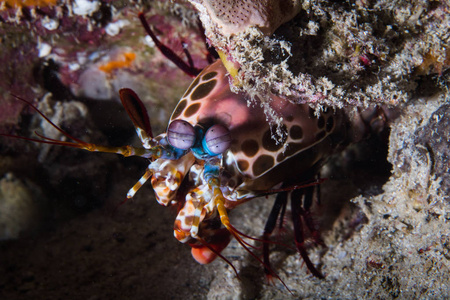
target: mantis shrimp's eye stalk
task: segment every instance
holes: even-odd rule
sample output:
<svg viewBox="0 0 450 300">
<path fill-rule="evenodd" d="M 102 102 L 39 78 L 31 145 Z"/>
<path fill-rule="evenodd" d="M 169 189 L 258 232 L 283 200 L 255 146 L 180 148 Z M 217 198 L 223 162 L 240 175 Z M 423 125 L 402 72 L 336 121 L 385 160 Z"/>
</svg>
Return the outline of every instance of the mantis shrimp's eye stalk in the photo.
<svg viewBox="0 0 450 300">
<path fill-rule="evenodd" d="M 193 146 L 195 142 L 195 131 L 192 125 L 186 121 L 180 120 L 175 120 L 168 125 L 167 135 L 167 139 L 170 145 L 178 149 L 187 150 Z"/>
<path fill-rule="evenodd" d="M 214 125 L 208 129 L 204 137 L 203 144 L 205 150 L 211 155 L 217 155 L 222 153 L 227 150 L 230 146 L 231 142 L 231 138 L 229 130 L 225 126 L 221 125 Z"/>
</svg>

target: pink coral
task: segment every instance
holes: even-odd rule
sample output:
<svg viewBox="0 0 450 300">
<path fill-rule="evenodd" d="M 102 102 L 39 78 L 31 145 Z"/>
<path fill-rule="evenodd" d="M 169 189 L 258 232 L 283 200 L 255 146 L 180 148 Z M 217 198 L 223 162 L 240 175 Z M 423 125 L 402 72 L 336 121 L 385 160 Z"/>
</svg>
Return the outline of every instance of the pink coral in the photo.
<svg viewBox="0 0 450 300">
<path fill-rule="evenodd" d="M 298 13 L 300 6 L 300 1 L 296 0 L 263 0 L 259 1 L 245 0 L 189 0 L 201 13 L 203 17 L 202 21 L 204 25 L 215 26 L 222 34 L 227 36 L 245 31 L 252 26 L 256 26 L 263 32 L 268 35 L 272 34 L 281 24 L 291 19 Z"/>
</svg>

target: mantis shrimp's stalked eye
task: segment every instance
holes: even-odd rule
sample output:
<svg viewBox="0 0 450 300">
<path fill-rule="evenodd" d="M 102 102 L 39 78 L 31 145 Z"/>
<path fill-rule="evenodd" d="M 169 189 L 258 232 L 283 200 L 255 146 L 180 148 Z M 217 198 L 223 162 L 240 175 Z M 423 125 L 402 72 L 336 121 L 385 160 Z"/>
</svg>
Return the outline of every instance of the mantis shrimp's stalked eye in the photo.
<svg viewBox="0 0 450 300">
<path fill-rule="evenodd" d="M 180 120 L 174 120 L 169 124 L 167 132 L 167 138 L 170 145 L 176 148 L 183 150 L 187 150 L 193 146 L 195 142 L 195 131 L 192 125 L 186 121 Z"/>
<path fill-rule="evenodd" d="M 217 257 L 222 257 L 238 275 L 237 269 L 221 253 L 233 237 L 252 256 L 261 263 L 268 278 L 275 276 L 287 287 L 281 279 L 272 269 L 270 261 L 270 247 L 273 243 L 270 238 L 277 226 L 283 227 L 288 199 L 291 203 L 291 214 L 294 230 L 295 246 L 311 273 L 318 278 L 325 278 L 308 256 L 305 236 L 310 235 L 314 244 L 325 245 L 312 217 L 311 209 L 315 201 L 319 202 L 319 190 L 313 187 L 324 180 L 314 180 L 323 163 L 335 152 L 360 139 L 371 129 L 373 121 L 382 122 L 376 128 L 383 128 L 387 119 L 378 107 L 354 116 L 348 117 L 345 110 L 323 110 L 316 116 L 315 111 L 306 104 L 297 104 L 269 93 L 266 97 L 271 112 L 275 113 L 281 122 L 278 127 L 284 134 L 275 140 L 273 136 L 273 128 L 263 107 L 259 105 L 248 105 L 249 95 L 243 92 L 234 93 L 230 87 L 230 71 L 220 59 L 202 70 L 194 67 L 189 53 L 185 51 L 190 62 L 186 63 L 171 50 L 157 39 L 141 12 L 139 17 L 147 32 L 161 51 L 187 74 L 198 76 L 187 90 L 172 114 L 166 133 L 154 137 L 145 105 L 131 89 L 125 88 L 119 91 L 122 103 L 131 120 L 142 143 L 142 147 L 126 146 L 104 146 L 88 143 L 73 137 L 55 124 L 30 102 L 19 97 L 14 96 L 35 110 L 61 134 L 71 141 L 53 139 L 36 133 L 40 139 L 23 137 L 0 133 L 0 136 L 10 137 L 47 144 L 66 146 L 96 152 L 116 153 L 125 156 L 138 156 L 146 159 L 149 164 L 145 172 L 136 184 L 128 191 L 127 199 L 131 199 L 146 181 L 150 181 L 160 204 L 175 207 L 178 213 L 173 227 L 175 238 L 192 246 L 192 256 L 201 264 L 210 263 Z M 262 239 L 255 239 L 239 231 L 232 225 L 228 215 L 229 210 L 254 198 L 278 193 L 264 229 Z M 249 244 L 248 239 L 262 242 L 262 258 L 251 250 L 260 248 Z M 224 57 L 225 64 L 235 66 Z"/>
<path fill-rule="evenodd" d="M 216 155 L 221 154 L 230 147 L 231 142 L 231 138 L 229 130 L 225 126 L 217 124 L 213 126 L 208 129 L 204 137 L 203 144 L 204 149 L 211 155 Z"/>
</svg>

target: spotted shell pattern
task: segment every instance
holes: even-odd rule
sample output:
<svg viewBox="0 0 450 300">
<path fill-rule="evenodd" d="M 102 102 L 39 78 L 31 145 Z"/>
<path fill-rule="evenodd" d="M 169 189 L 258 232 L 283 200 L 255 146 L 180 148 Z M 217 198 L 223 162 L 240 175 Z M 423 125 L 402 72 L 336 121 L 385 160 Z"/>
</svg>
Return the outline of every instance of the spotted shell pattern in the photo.
<svg viewBox="0 0 450 300">
<path fill-rule="evenodd" d="M 180 119 L 189 122 L 192 126 L 200 125 L 206 127 L 216 124 L 222 124 L 230 130 L 232 141 L 230 149 L 224 154 L 222 165 L 232 174 L 238 173 L 248 180 L 254 180 L 262 176 L 290 158 L 324 140 L 336 127 L 339 117 L 329 111 L 321 113 L 319 117 L 314 116 L 314 111 L 305 104 L 293 104 L 276 96 L 272 96 L 271 108 L 283 119 L 282 129 L 285 133 L 281 140 L 276 140 L 273 136 L 272 129 L 268 123 L 263 108 L 255 105 L 248 105 L 248 98 L 243 94 L 237 94 L 232 92 L 229 87 L 229 82 L 226 69 L 221 62 L 217 61 L 205 69 L 189 87 L 172 114 L 171 121 Z"/>
<path fill-rule="evenodd" d="M 163 205 L 180 205 L 174 226 L 174 235 L 180 242 L 187 243 L 197 250 L 193 252 L 194 259 L 202 263 L 210 263 L 229 242 L 229 232 L 225 234 L 222 227 L 217 227 L 218 207 L 230 209 L 254 197 L 260 196 L 278 184 L 288 182 L 298 183 L 299 174 L 310 179 L 317 166 L 332 150 L 335 145 L 334 138 L 343 121 L 343 114 L 324 111 L 318 117 L 306 104 L 293 104 L 281 98 L 271 95 L 270 109 L 282 119 L 281 130 L 284 134 L 279 139 L 274 139 L 264 108 L 257 105 L 250 105 L 246 94 L 235 94 L 230 89 L 230 78 L 222 62 L 217 61 L 203 70 L 194 81 L 179 102 L 172 115 L 168 127 L 176 120 L 186 122 L 193 126 L 197 134 L 195 138 L 205 138 L 208 129 L 219 124 L 225 133 L 228 129 L 231 140 L 229 148 L 219 155 L 205 154 L 199 150 L 198 141 L 194 141 L 193 148 L 179 150 L 184 153 L 175 159 L 161 157 L 151 162 L 148 168 L 153 175 L 151 180 L 159 203 Z M 170 140 L 167 132 L 157 137 L 161 146 L 166 147 Z M 207 254 L 208 260 L 202 256 L 211 249 L 204 245 L 206 240 L 210 248 L 215 246 L 215 252 Z M 226 213 L 222 210 L 220 217 L 222 224 Z"/>
</svg>

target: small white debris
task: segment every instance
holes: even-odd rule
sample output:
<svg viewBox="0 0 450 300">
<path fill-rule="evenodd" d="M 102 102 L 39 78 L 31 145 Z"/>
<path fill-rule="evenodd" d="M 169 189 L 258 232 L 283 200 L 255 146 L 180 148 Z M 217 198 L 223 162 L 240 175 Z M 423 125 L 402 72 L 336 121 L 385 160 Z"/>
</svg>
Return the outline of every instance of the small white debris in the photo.
<svg viewBox="0 0 450 300">
<path fill-rule="evenodd" d="M 311 20 L 310 20 L 307 25 L 307 29 L 308 29 L 306 33 L 309 35 L 317 35 L 320 28 L 319 24 L 318 23 Z"/>
<path fill-rule="evenodd" d="M 37 47 L 38 51 L 39 49 L 39 55 L 38 53 L 39 58 L 45 57 L 51 53 L 52 48 L 49 44 L 45 43 L 39 43 Z"/>
<path fill-rule="evenodd" d="M 145 36 L 144 40 L 144 44 L 145 44 L 150 47 L 152 48 L 155 47 L 155 44 L 151 37 L 147 35 L 148 36 Z"/>
<path fill-rule="evenodd" d="M 73 4 L 73 13 L 76 15 L 82 16 L 86 16 L 90 15 L 98 10 L 101 4 L 97 1 L 79 0 L 75 0 Z"/>
<path fill-rule="evenodd" d="M 107 34 L 111 36 L 115 36 L 118 34 L 119 34 L 121 28 L 122 28 L 129 25 L 131 23 L 127 20 L 119 20 L 113 23 L 109 23 L 106 27 L 105 30 Z"/>
<path fill-rule="evenodd" d="M 54 30 L 58 28 L 59 24 L 60 23 L 56 20 L 51 19 L 47 17 L 45 17 L 41 22 L 42 26 L 48 30 Z"/>
<path fill-rule="evenodd" d="M 72 71 L 76 71 L 80 69 L 80 65 L 77 63 L 69 63 L 68 66 L 69 70 Z"/>
<path fill-rule="evenodd" d="M 88 56 L 88 60 L 90 61 L 94 61 L 100 58 L 101 54 L 99 51 L 97 51 L 92 53 Z"/>
<path fill-rule="evenodd" d="M 77 55 L 77 60 L 78 64 L 83 65 L 88 61 L 86 54 L 87 56 L 87 54 L 83 52 L 78 52 Z"/>
</svg>

